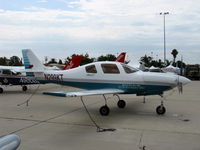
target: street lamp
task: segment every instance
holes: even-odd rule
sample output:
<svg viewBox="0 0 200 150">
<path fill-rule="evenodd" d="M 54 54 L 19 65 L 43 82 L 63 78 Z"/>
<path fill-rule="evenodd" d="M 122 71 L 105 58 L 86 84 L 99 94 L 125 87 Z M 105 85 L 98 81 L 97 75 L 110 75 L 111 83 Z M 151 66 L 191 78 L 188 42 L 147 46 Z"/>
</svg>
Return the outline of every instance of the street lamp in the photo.
<svg viewBox="0 0 200 150">
<path fill-rule="evenodd" d="M 164 63 L 166 63 L 166 43 L 165 30 L 165 15 L 168 15 L 170 13 L 168 12 L 161 12 L 160 15 L 163 15 L 164 19 Z"/>
</svg>

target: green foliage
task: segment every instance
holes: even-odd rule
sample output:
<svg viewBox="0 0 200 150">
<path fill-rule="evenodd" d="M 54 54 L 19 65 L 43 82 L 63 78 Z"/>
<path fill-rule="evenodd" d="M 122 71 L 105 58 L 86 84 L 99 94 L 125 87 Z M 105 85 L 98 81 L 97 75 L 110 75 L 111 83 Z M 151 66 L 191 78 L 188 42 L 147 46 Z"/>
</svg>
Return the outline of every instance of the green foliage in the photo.
<svg viewBox="0 0 200 150">
<path fill-rule="evenodd" d="M 0 65 L 8 65 L 8 59 L 5 57 L 0 57 Z"/>
<path fill-rule="evenodd" d="M 151 67 L 151 63 L 153 58 L 149 56 L 146 55 L 140 58 L 140 62 L 143 62 L 146 68 L 147 67 Z"/>
<path fill-rule="evenodd" d="M 12 58 L 11 56 L 8 64 L 11 66 L 22 66 L 22 62 L 20 58 L 17 56 L 12 56 Z"/>
<path fill-rule="evenodd" d="M 57 62 L 55 58 L 51 58 L 51 60 L 47 63 L 50 64 L 57 64 Z"/>
<path fill-rule="evenodd" d="M 63 64 L 62 60 L 60 58 L 58 64 Z"/>
<path fill-rule="evenodd" d="M 171 53 L 173 56 L 174 61 L 173 59 L 173 65 L 175 66 L 176 65 L 175 62 L 176 56 L 178 55 L 178 51 L 175 49 L 173 49 Z"/>
<path fill-rule="evenodd" d="M 116 60 L 116 56 L 111 54 L 107 54 L 106 56 L 102 55 L 96 59 L 98 60 L 96 61 L 115 61 Z"/>
</svg>

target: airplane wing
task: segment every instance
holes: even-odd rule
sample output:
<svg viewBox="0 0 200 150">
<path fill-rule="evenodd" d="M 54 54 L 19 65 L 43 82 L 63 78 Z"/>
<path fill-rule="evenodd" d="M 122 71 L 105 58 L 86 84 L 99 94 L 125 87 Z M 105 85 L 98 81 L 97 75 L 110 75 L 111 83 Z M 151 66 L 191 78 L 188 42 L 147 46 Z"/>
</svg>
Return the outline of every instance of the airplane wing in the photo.
<svg viewBox="0 0 200 150">
<path fill-rule="evenodd" d="M 54 96 L 65 97 L 72 97 L 85 96 L 96 95 L 111 94 L 120 94 L 125 93 L 125 91 L 118 89 L 100 89 L 98 90 L 87 90 L 83 91 L 71 92 L 64 91 L 56 92 L 43 92 L 43 94 L 48 95 Z"/>
</svg>

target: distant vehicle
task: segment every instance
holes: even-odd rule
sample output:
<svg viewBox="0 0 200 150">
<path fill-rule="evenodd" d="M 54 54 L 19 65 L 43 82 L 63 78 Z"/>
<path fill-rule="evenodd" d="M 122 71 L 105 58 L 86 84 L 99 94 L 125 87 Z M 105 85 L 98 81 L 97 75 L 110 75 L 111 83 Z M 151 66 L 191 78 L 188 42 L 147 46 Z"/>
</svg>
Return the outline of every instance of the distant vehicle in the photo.
<svg viewBox="0 0 200 150">
<path fill-rule="evenodd" d="M 110 110 L 107 104 L 106 94 L 116 94 L 119 100 L 117 104 L 119 108 L 123 108 L 126 106 L 126 102 L 120 98 L 118 94 L 136 94 L 137 96 L 154 95 L 159 95 L 163 98 L 163 93 L 176 87 L 178 87 L 179 91 L 182 92 L 182 86 L 190 82 L 190 80 L 184 77 L 178 75 L 172 74 L 161 73 L 143 72 L 129 66 L 123 63 L 115 62 L 111 62 L 105 61 L 92 63 L 72 69 L 63 71 L 45 70 L 44 71 L 43 66 L 38 59 L 31 50 L 22 50 L 24 61 L 26 67 L 28 72 L 37 80 L 41 82 L 53 83 L 85 89 L 86 90 L 80 91 L 70 92 L 66 91 L 52 92 L 44 92 L 44 94 L 55 96 L 68 97 L 75 97 L 80 96 L 80 97 L 92 95 L 103 95 L 106 104 L 99 109 L 101 115 L 105 116 L 109 114 Z M 163 99 L 161 99 L 161 104 L 156 109 L 157 114 L 161 115 L 165 114 L 166 110 L 163 103 Z M 28 68 L 28 66 L 33 66 L 32 68 Z"/>
<path fill-rule="evenodd" d="M 20 137 L 14 134 L 9 134 L 11 135 L 0 136 L 0 150 L 16 150 L 19 146 L 21 142 Z"/>
<path fill-rule="evenodd" d="M 197 65 L 187 65 L 185 73 L 185 76 L 192 80 L 200 80 L 200 65 L 196 64 Z"/>
</svg>

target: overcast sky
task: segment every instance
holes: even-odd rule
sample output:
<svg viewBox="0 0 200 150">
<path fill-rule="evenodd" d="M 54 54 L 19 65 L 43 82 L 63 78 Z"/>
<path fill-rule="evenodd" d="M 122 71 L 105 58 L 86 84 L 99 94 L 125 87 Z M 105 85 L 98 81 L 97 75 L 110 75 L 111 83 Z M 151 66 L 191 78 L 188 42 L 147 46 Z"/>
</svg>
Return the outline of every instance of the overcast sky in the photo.
<svg viewBox="0 0 200 150">
<path fill-rule="evenodd" d="M 128 58 L 134 65 L 140 58 L 146 54 L 152 56 L 156 59 L 163 58 L 163 16 L 159 15 L 162 12 L 169 12 L 170 14 L 166 16 L 166 35 L 167 59 L 172 60 L 171 50 L 175 48 L 179 51 L 177 59 L 183 58 L 186 63 L 200 63 L 200 0 L 114 0 L 0 0 L 0 57 L 4 56 L 8 57 L 14 55 L 21 56 L 21 49 L 32 49 L 43 61 L 45 56 L 64 59 L 72 54 L 83 54 L 87 53 L 92 57 L 108 54 L 108 53 L 116 55 L 123 51 L 127 52 Z"/>
</svg>

